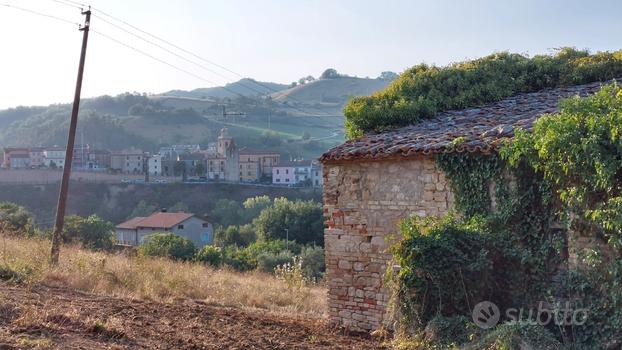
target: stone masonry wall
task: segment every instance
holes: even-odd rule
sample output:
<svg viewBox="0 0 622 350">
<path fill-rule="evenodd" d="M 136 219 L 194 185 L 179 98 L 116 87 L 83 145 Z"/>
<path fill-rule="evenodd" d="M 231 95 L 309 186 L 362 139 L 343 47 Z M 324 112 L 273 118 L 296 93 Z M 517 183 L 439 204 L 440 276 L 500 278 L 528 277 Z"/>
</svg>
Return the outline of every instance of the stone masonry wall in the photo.
<svg viewBox="0 0 622 350">
<path fill-rule="evenodd" d="M 398 225 L 401 219 L 410 215 L 429 216 L 443 216 L 453 207 L 454 197 L 448 187 L 444 174 L 436 168 L 433 157 L 375 161 L 330 163 L 324 163 L 324 211 L 328 227 L 325 231 L 326 273 L 328 287 L 329 313 L 331 323 L 353 330 L 362 331 L 377 329 L 383 322 L 389 295 L 383 287 L 383 276 L 391 259 L 387 237 L 399 234 Z"/>
</svg>

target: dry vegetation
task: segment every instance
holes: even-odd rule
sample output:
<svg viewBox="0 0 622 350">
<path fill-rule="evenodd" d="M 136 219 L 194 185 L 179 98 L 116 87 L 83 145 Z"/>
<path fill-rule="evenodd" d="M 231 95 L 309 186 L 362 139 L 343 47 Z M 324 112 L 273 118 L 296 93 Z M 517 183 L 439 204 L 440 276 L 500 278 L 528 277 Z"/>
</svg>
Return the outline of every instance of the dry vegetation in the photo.
<svg viewBox="0 0 622 350">
<path fill-rule="evenodd" d="M 323 317 L 326 312 L 326 289 L 318 284 L 302 287 L 289 285 L 271 275 L 258 272 L 239 273 L 227 270 L 219 270 L 194 263 L 120 254 L 108 254 L 84 250 L 76 246 L 63 247 L 59 267 L 50 267 L 47 263 L 49 248 L 49 241 L 45 240 L 2 237 L 0 243 L 0 275 L 5 275 L 3 279 L 14 279 L 30 284 L 40 283 L 49 286 L 59 286 L 68 287 L 82 291 L 136 299 L 146 299 L 166 302 L 180 298 L 188 298 L 225 306 L 263 309 L 285 314 Z"/>
<path fill-rule="evenodd" d="M 278 349 L 368 349 L 381 348 L 378 342 L 368 337 L 348 336 L 340 330 L 328 326 L 324 317 L 327 309 L 324 286 L 288 282 L 268 274 L 256 272 L 239 273 L 226 270 L 217 270 L 198 264 L 118 254 L 106 254 L 84 250 L 75 246 L 63 247 L 59 267 L 50 267 L 47 263 L 49 241 L 0 236 L 0 349 Z"/>
</svg>

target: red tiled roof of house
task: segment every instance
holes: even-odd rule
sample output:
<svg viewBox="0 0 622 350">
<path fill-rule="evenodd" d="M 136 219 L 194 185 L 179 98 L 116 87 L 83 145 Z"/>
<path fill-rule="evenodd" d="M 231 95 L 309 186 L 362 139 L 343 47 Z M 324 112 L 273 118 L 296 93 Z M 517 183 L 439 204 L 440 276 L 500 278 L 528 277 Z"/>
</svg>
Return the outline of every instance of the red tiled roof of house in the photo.
<svg viewBox="0 0 622 350">
<path fill-rule="evenodd" d="M 194 216 L 194 214 L 180 212 L 176 213 L 158 212 L 146 217 L 137 217 L 129 220 L 116 226 L 116 228 L 123 229 L 135 229 L 140 227 L 149 228 L 170 228 Z"/>
<path fill-rule="evenodd" d="M 144 217 L 136 217 L 131 219 L 116 226 L 116 228 L 123 229 L 136 229 L 138 221 L 139 222 L 146 218 Z"/>
<path fill-rule="evenodd" d="M 159 212 L 151 215 L 145 218 L 136 224 L 137 227 L 158 228 L 169 228 L 188 219 L 195 215 L 190 213 L 177 213 Z"/>
<path fill-rule="evenodd" d="M 404 157 L 445 152 L 479 152 L 486 153 L 496 150 L 505 139 L 512 138 L 516 127 L 531 131 L 534 122 L 543 114 L 556 113 L 560 99 L 578 95 L 585 96 L 596 93 L 604 83 L 597 82 L 588 84 L 543 90 L 538 92 L 521 94 L 475 108 L 443 112 L 430 119 L 423 120 L 413 125 L 382 133 L 372 133 L 348 141 L 331 149 L 319 158 L 323 162 L 374 159 L 382 159 L 396 157 Z"/>
</svg>

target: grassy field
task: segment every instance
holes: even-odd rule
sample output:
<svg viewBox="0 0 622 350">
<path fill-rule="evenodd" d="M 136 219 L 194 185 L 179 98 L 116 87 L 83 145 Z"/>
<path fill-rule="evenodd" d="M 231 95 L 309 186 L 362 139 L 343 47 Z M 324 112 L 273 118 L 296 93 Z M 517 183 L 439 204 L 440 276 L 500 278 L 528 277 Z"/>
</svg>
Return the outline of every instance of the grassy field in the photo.
<svg viewBox="0 0 622 350">
<path fill-rule="evenodd" d="M 361 335 L 352 336 L 327 324 L 326 287 L 316 284 L 292 283 L 269 274 L 256 272 L 240 273 L 210 268 L 199 264 L 119 254 L 109 254 L 84 250 L 76 246 L 62 247 L 59 266 L 53 267 L 46 263 L 50 246 L 47 240 L 11 237 L 0 233 L 0 348 L 7 349 L 280 349 L 385 349 L 381 340 Z"/>
<path fill-rule="evenodd" d="M 0 277 L 18 281 L 28 284 L 42 284 L 50 286 L 63 286 L 82 291 L 135 299 L 146 299 L 169 302 L 178 298 L 187 298 L 201 300 L 207 303 L 233 307 L 259 309 L 286 314 L 324 317 L 327 311 L 326 300 L 326 289 L 320 285 L 311 285 L 294 287 L 269 274 L 257 272 L 239 273 L 223 269 L 214 269 L 200 264 L 137 256 L 133 257 L 121 254 L 109 254 L 84 250 L 72 245 L 62 248 L 59 267 L 52 267 L 46 263 L 50 247 L 49 240 L 18 238 L 2 236 L 0 243 Z"/>
</svg>

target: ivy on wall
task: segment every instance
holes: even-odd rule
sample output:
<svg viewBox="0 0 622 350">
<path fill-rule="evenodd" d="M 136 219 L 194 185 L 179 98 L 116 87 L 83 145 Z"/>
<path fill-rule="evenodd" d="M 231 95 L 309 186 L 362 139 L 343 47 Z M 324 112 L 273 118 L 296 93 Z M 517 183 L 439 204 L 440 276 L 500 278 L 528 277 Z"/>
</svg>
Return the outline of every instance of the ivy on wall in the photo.
<svg viewBox="0 0 622 350">
<path fill-rule="evenodd" d="M 403 240 L 394 246 L 394 255 L 401 268 L 393 278 L 397 313 L 402 326 L 399 330 L 424 334 L 431 324 L 450 324 L 451 333 L 440 336 L 443 344 L 460 344 L 466 339 L 487 340 L 506 333 L 504 324 L 488 332 L 470 329 L 467 337 L 456 329 L 468 330 L 462 320 L 469 316 L 473 305 L 482 300 L 494 301 L 499 307 L 534 307 L 534 303 L 559 297 L 574 298 L 576 305 L 590 310 L 587 322 L 579 327 L 551 327 L 532 331 L 545 335 L 550 343 L 581 349 L 618 348 L 622 345 L 622 261 L 620 251 L 622 239 L 622 88 L 611 84 L 592 97 L 567 99 L 561 103 L 561 113 L 538 119 L 532 133 L 521 132 L 497 154 L 448 153 L 436 155 L 437 166 L 445 172 L 456 198 L 456 206 L 460 219 L 407 219 L 402 225 Z M 597 239 L 605 239 L 611 248 L 608 255 L 594 247 L 579 255 L 583 268 L 560 274 L 558 268 L 563 261 L 563 250 L 568 232 L 559 227 L 580 231 Z M 427 349 L 434 345 L 425 339 L 413 348 Z M 554 275 L 560 277 L 558 283 L 551 282 Z"/>
</svg>

